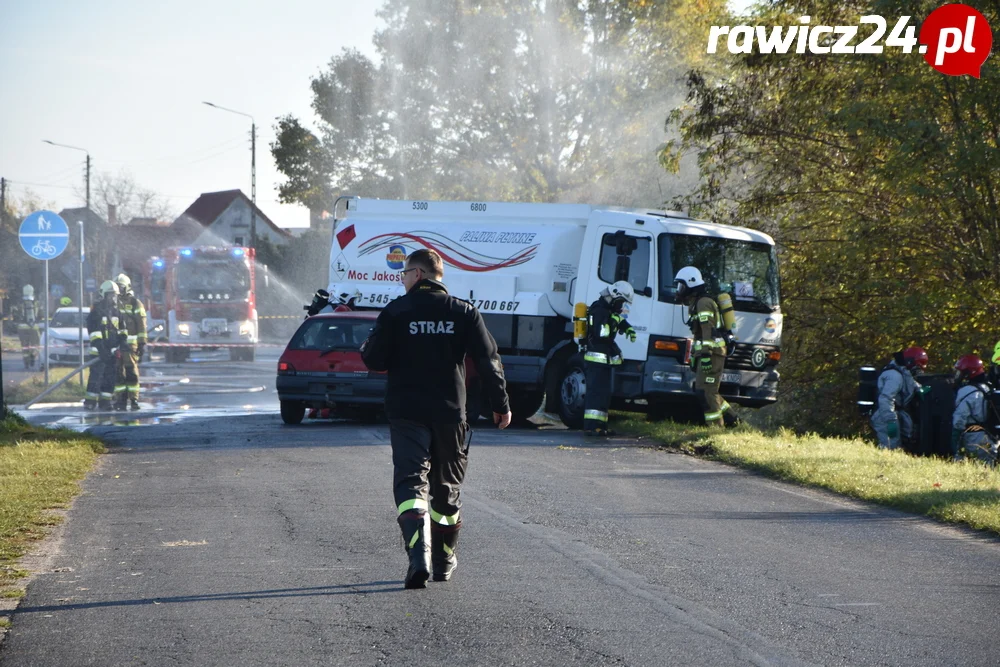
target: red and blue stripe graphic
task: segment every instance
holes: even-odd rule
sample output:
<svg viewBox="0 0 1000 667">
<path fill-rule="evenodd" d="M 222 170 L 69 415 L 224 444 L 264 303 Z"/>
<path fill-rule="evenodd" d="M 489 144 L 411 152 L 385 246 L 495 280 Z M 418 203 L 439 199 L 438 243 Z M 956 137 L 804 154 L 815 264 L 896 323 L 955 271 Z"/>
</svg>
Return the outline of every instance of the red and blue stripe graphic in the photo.
<svg viewBox="0 0 1000 667">
<path fill-rule="evenodd" d="M 418 245 L 436 251 L 445 263 L 456 268 L 472 272 L 487 272 L 517 266 L 530 261 L 536 255 L 539 244 L 535 244 L 519 249 L 508 257 L 495 257 L 476 252 L 436 232 L 416 231 L 412 233 L 393 233 L 378 235 L 362 243 L 359 247 L 358 253 L 359 257 L 371 254 L 398 244 Z"/>
</svg>

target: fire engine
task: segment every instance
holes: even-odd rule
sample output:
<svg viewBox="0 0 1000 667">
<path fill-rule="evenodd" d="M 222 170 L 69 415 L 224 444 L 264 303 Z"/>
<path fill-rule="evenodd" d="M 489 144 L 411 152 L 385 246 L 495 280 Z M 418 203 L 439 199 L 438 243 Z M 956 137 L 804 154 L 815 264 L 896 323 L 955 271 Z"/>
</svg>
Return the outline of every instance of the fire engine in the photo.
<svg viewBox="0 0 1000 667">
<path fill-rule="evenodd" d="M 151 343 L 165 345 L 167 362 L 184 362 L 192 349 L 228 348 L 232 360 L 253 361 L 258 340 L 258 320 L 255 291 L 255 252 L 253 248 L 235 247 L 194 246 L 168 249 L 162 256 L 149 258 L 145 268 L 144 295 L 148 312 L 148 326 L 152 332 Z"/>
</svg>

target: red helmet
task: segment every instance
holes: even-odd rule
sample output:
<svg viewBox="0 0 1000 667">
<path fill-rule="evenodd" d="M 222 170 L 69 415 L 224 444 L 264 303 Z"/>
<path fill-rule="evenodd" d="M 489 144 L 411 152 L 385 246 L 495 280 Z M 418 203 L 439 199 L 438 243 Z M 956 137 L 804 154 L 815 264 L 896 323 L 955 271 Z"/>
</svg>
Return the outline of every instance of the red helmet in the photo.
<svg viewBox="0 0 1000 667">
<path fill-rule="evenodd" d="M 974 354 L 967 354 L 960 357 L 955 363 L 954 368 L 957 374 L 959 380 L 968 381 L 973 379 L 980 375 L 984 374 L 985 370 L 983 362 L 979 356 Z"/>
<path fill-rule="evenodd" d="M 926 352 L 923 348 L 914 346 L 904 350 L 903 355 L 904 364 L 909 368 L 916 366 L 922 370 L 925 369 L 928 363 L 928 356 Z"/>
</svg>

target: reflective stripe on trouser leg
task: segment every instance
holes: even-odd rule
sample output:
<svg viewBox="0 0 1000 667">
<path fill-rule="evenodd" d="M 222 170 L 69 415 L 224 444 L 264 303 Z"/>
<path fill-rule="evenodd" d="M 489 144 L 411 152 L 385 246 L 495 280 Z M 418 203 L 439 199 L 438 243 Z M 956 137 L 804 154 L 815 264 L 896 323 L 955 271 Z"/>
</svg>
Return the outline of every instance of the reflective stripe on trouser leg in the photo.
<svg viewBox="0 0 1000 667">
<path fill-rule="evenodd" d="M 430 513 L 432 522 L 444 526 L 453 526 L 460 523 L 460 513 L 457 512 L 451 515 L 444 515 L 431 509 Z"/>
<path fill-rule="evenodd" d="M 695 392 L 699 393 L 703 403 L 704 417 L 706 424 L 710 426 L 722 426 L 723 405 L 728 405 L 719 393 L 719 384 L 726 357 L 719 355 L 711 355 L 709 364 L 704 363 L 704 358 L 699 360 L 696 367 Z"/>
<path fill-rule="evenodd" d="M 586 383 L 584 402 L 584 430 L 592 430 L 598 428 L 607 429 L 608 415 L 612 391 L 612 367 L 607 364 L 585 362 L 584 367 Z"/>
</svg>

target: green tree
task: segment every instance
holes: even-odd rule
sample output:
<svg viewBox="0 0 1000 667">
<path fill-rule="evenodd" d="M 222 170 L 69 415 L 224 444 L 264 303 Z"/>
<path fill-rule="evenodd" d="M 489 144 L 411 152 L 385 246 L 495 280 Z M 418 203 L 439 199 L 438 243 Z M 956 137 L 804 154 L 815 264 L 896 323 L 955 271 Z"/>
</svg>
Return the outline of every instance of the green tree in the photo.
<svg viewBox="0 0 1000 667">
<path fill-rule="evenodd" d="M 944 76 L 927 65 L 920 55 L 888 47 L 882 55 L 745 55 L 731 58 L 726 74 L 718 79 L 693 71 L 688 75 L 689 103 L 670 118 L 683 137 L 662 151 L 663 163 L 676 169 L 680 155 L 697 153 L 702 180 L 698 188 L 681 202 L 718 221 L 758 227 L 774 234 L 781 249 L 786 334 L 783 378 L 798 392 L 829 392 L 842 409 L 825 415 L 827 423 L 800 422 L 813 428 L 843 419 L 851 406 L 858 364 L 886 359 L 892 351 L 913 343 L 925 346 L 931 355 L 931 369 L 944 372 L 959 354 L 991 347 L 999 334 L 997 322 L 1000 239 L 1000 75 L 988 60 L 980 78 Z M 759 25 L 797 25 L 799 15 L 811 15 L 813 24 L 857 25 L 860 15 L 912 16 L 914 26 L 939 4 L 930 2 L 820 2 L 772 2 L 756 18 Z M 994 27 L 1000 20 L 1000 3 L 981 8 Z"/>
<path fill-rule="evenodd" d="M 374 37 L 380 60 L 378 65 L 354 51 L 343 51 L 312 83 L 316 130 L 311 132 L 297 117 L 279 118 L 272 154 L 287 180 L 278 190 L 283 199 L 329 210 L 338 191 L 383 197 L 543 201 L 576 200 L 642 205 L 663 202 L 677 187 L 658 166 L 655 153 L 667 138 L 661 120 L 680 91 L 675 81 L 682 68 L 691 64 L 675 55 L 696 53 L 694 25 L 724 14 L 724 0 L 586 0 L 387 0 L 378 14 L 387 27 Z M 685 29 L 674 29 L 680 16 L 688 20 Z"/>
</svg>

